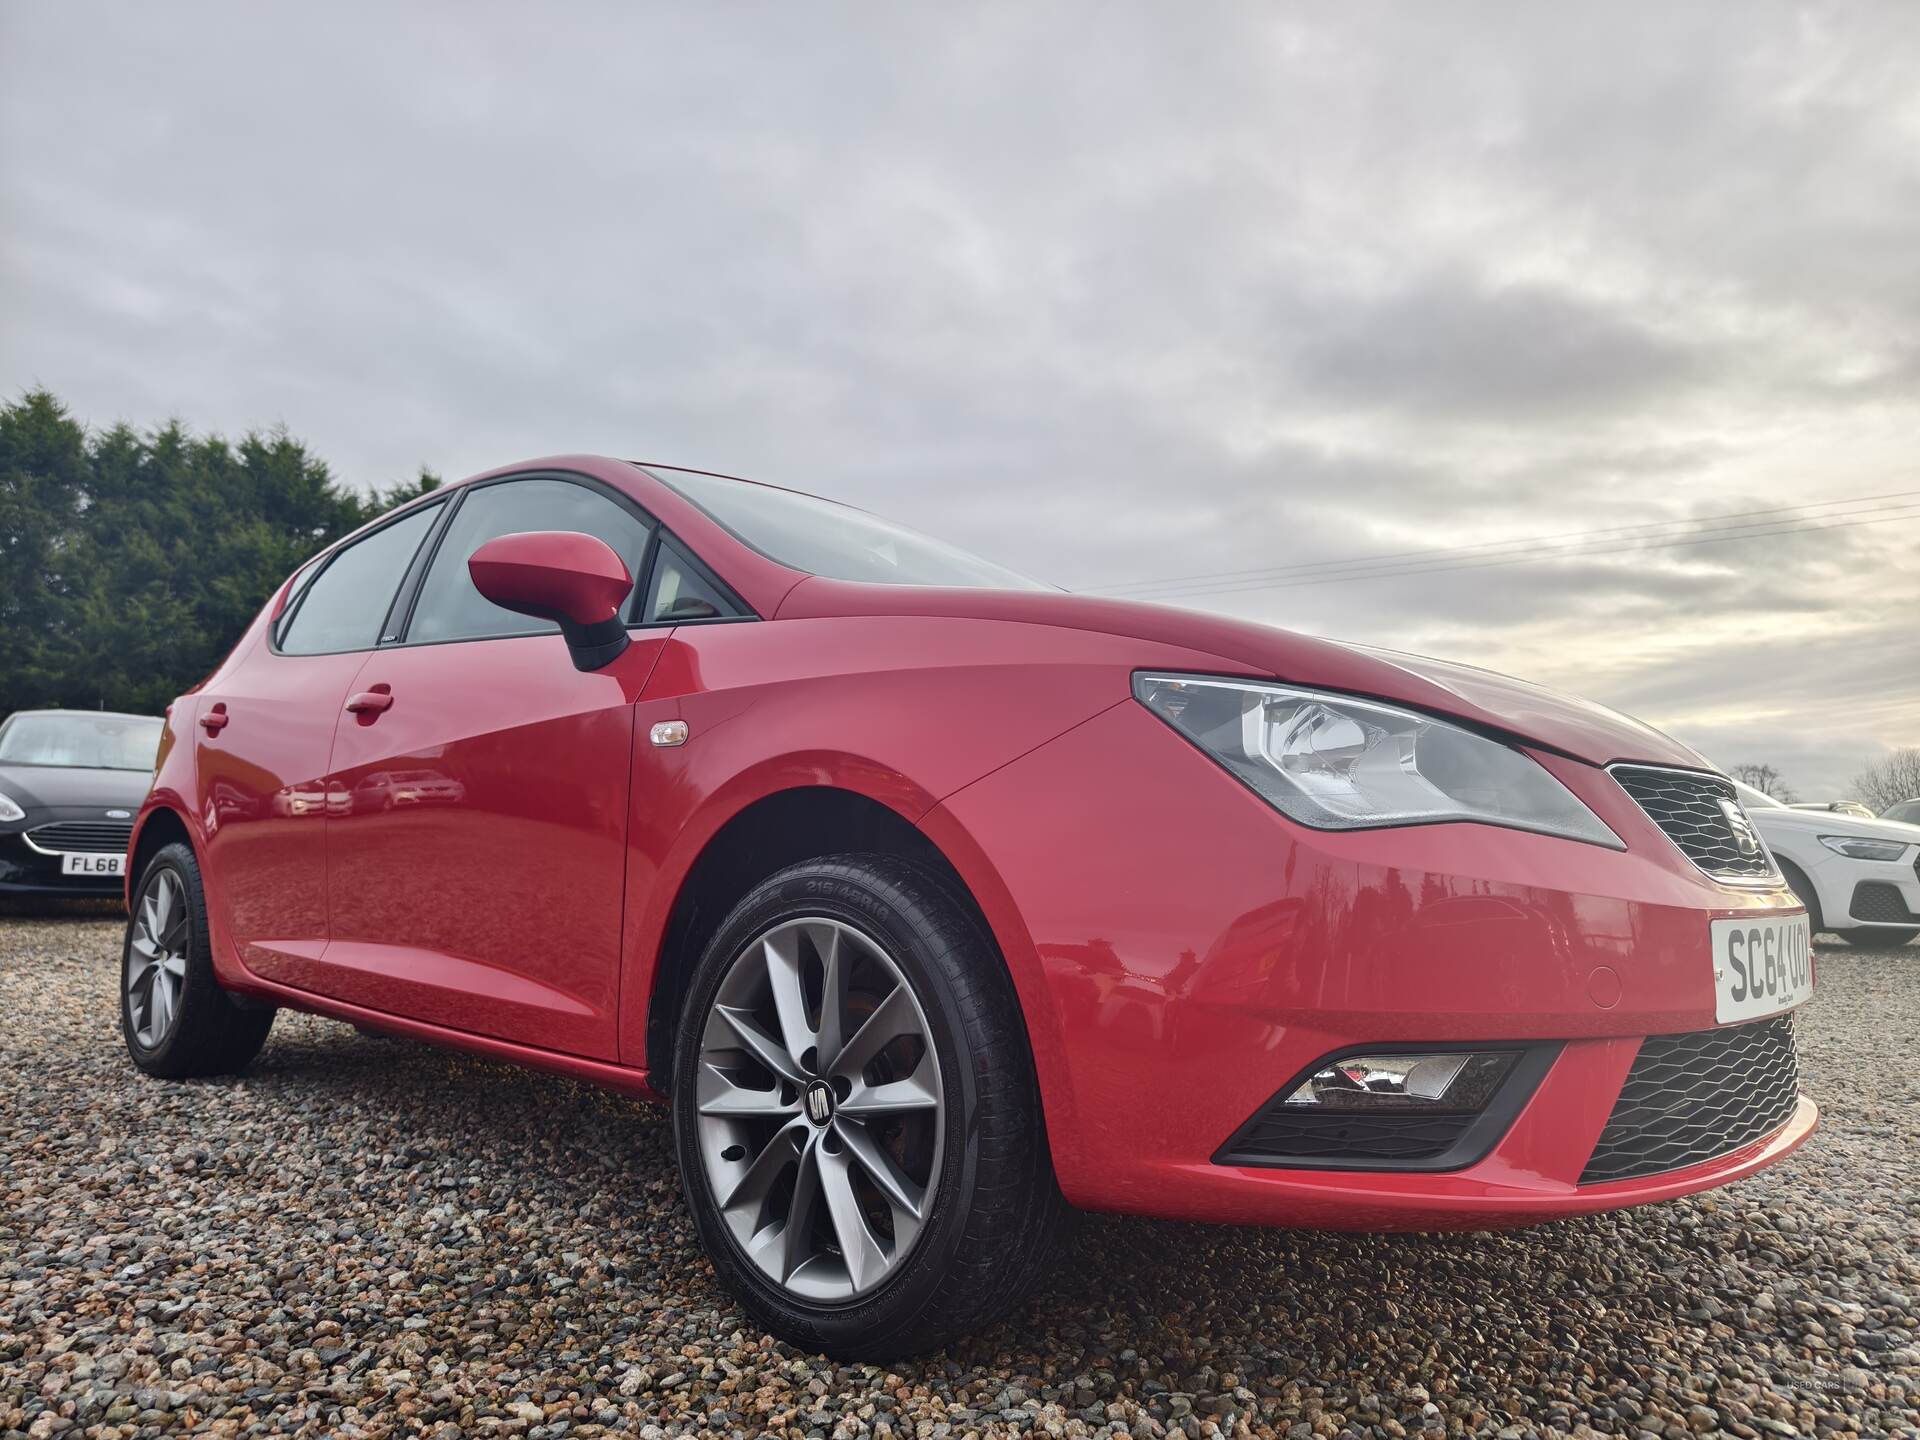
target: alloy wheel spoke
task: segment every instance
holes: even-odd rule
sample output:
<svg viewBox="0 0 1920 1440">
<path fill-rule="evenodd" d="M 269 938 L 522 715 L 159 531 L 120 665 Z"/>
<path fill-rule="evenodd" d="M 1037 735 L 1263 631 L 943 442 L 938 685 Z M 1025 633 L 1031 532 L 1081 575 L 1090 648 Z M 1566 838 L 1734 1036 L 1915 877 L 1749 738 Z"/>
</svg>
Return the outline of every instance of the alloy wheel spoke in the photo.
<svg viewBox="0 0 1920 1440">
<path fill-rule="evenodd" d="M 186 970 L 186 961 L 183 955 L 176 953 L 172 953 L 165 956 L 161 963 L 161 967 L 165 974 L 173 978 L 176 990 L 184 978 Z"/>
<path fill-rule="evenodd" d="M 778 1077 L 803 1085 L 807 1078 L 783 1046 L 756 1023 L 747 1011 L 726 1005 L 715 1005 L 715 1012 L 755 1059 Z"/>
<path fill-rule="evenodd" d="M 170 1027 L 173 1011 L 174 998 L 170 984 L 163 972 L 158 972 L 149 991 L 149 1012 L 153 1043 L 162 1038 Z"/>
<path fill-rule="evenodd" d="M 814 1033 L 807 1019 L 798 948 L 790 937 L 786 946 L 776 944 L 774 938 L 770 937 L 762 941 L 763 959 L 785 1047 L 797 1072 L 804 1073 L 800 1058 L 810 1049 L 816 1047 Z"/>
<path fill-rule="evenodd" d="M 836 1056 L 843 1047 L 847 1023 L 847 957 L 843 956 L 843 931 L 837 926 L 826 928 L 824 941 L 815 933 L 815 944 L 822 963 L 822 993 L 817 1037 L 818 1053 L 823 1069 L 830 1057 Z"/>
<path fill-rule="evenodd" d="M 939 1098 L 920 1077 L 917 1069 L 915 1074 L 898 1080 L 871 1086 L 856 1081 L 853 1091 L 838 1107 L 839 1113 L 860 1118 L 870 1118 L 935 1109 L 939 1104 Z M 927 1062 L 923 1059 L 921 1069 L 925 1068 Z"/>
<path fill-rule="evenodd" d="M 876 1186 L 895 1208 L 917 1222 L 923 1217 L 925 1193 L 918 1184 L 902 1173 L 892 1157 L 877 1142 L 867 1127 L 855 1121 L 836 1122 L 835 1132 Z"/>
<path fill-rule="evenodd" d="M 163 873 L 156 882 L 153 893 L 154 911 L 151 933 L 162 938 L 172 926 L 174 895 L 170 879 Z"/>
<path fill-rule="evenodd" d="M 767 1090 L 740 1085 L 711 1063 L 703 1062 L 699 1081 L 700 1096 L 697 1107 L 701 1115 L 744 1117 L 790 1115 L 797 1112 L 797 1103 L 783 1100 L 779 1087 Z"/>
<path fill-rule="evenodd" d="M 858 1291 L 887 1268 L 888 1258 L 869 1228 L 852 1183 L 849 1154 L 844 1150 L 836 1154 L 818 1145 L 816 1152 L 820 1188 L 851 1284 Z"/>
<path fill-rule="evenodd" d="M 904 983 L 898 983 L 835 1056 L 830 1067 L 833 1072 L 851 1079 L 856 1078 L 869 1062 L 891 1041 L 902 1036 L 920 1034 L 912 996 Z"/>
<path fill-rule="evenodd" d="M 773 1136 L 740 1176 L 720 1203 L 723 1210 L 733 1210 L 743 1205 L 751 1205 L 757 1211 L 767 1198 L 781 1172 L 801 1151 L 806 1139 L 804 1122 L 794 1122 L 784 1127 Z"/>
<path fill-rule="evenodd" d="M 137 937 L 130 948 L 127 985 L 130 990 L 153 971 L 167 958 L 164 953 L 144 939 Z"/>
<path fill-rule="evenodd" d="M 814 1255 L 812 1232 L 815 1213 L 821 1193 L 819 1165 L 820 1148 L 816 1138 L 805 1146 L 800 1157 L 787 1218 L 781 1230 L 777 1275 L 783 1284 Z"/>
</svg>

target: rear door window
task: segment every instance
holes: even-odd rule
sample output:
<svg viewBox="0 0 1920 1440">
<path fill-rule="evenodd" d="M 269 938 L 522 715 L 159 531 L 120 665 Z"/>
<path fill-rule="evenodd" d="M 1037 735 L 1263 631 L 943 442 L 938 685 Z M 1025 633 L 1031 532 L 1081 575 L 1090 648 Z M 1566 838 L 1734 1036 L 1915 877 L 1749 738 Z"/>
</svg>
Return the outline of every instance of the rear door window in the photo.
<svg viewBox="0 0 1920 1440">
<path fill-rule="evenodd" d="M 281 652 L 292 656 L 375 649 L 394 598 L 414 556 L 441 510 L 438 502 L 413 511 L 335 553 L 304 590 L 278 641 Z"/>
</svg>

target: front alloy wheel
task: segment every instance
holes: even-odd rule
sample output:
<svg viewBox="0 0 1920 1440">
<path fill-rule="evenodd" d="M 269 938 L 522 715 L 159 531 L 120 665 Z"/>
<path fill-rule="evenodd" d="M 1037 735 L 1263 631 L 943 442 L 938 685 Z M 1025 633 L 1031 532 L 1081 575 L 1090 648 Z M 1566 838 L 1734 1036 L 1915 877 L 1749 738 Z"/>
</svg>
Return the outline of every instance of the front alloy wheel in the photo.
<svg viewBox="0 0 1920 1440">
<path fill-rule="evenodd" d="M 826 915 L 781 921 L 751 942 L 731 964 L 710 1008 L 701 1046 L 697 1102 L 700 1149 L 709 1185 L 732 1234 L 760 1271 L 795 1295 L 817 1302 L 842 1303 L 874 1290 L 901 1264 L 919 1234 L 939 1179 L 943 1117 L 940 1069 L 921 1006 L 900 969 L 875 939 Z"/>
<path fill-rule="evenodd" d="M 678 1016 L 671 1094 L 679 1165 L 700 1240 L 720 1279 L 763 1327 L 796 1344 L 846 1358 L 881 1360 L 933 1348 L 1005 1311 L 1034 1285 L 1059 1233 L 1065 1208 L 1053 1176 L 1025 1028 L 1004 961 L 949 875 L 894 855 L 850 854 L 803 862 L 771 876 L 743 897 L 705 945 Z"/>
</svg>

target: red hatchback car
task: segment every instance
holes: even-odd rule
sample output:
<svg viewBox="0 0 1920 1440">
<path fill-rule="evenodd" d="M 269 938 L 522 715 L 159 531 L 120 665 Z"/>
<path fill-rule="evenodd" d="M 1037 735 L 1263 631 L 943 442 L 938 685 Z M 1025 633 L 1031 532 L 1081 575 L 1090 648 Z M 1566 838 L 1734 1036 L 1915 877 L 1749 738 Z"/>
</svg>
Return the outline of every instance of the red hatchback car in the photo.
<svg viewBox="0 0 1920 1440">
<path fill-rule="evenodd" d="M 233 1071 L 254 1057 L 281 1005 L 546 1068 L 670 1102 L 688 1203 L 719 1276 L 768 1330 L 835 1354 L 892 1355 L 932 1346 L 1005 1308 L 1032 1284 L 1070 1206 L 1232 1223 L 1408 1230 L 1513 1225 L 1669 1198 L 1742 1178 L 1804 1142 L 1818 1112 L 1799 1092 L 1791 1012 L 1813 989 L 1807 921 L 1721 774 L 1663 734 L 1612 712 L 1476 669 L 1332 643 L 1242 622 L 1062 593 L 852 508 L 730 477 L 566 456 L 503 469 L 432 493 L 340 542 L 288 580 L 215 674 L 173 706 L 152 789 L 131 838 L 122 1022 L 135 1063 L 163 1077 Z"/>
</svg>

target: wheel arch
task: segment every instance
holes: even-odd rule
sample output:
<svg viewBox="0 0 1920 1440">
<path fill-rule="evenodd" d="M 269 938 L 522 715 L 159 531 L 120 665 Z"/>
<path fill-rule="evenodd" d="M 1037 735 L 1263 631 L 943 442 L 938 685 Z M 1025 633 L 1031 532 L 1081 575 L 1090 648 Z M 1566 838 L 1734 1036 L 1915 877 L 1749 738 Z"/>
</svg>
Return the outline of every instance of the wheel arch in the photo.
<svg viewBox="0 0 1920 1440">
<path fill-rule="evenodd" d="M 133 891 L 148 862 L 157 851 L 168 844 L 178 842 L 187 844 L 199 858 L 201 852 L 186 818 L 177 810 L 167 805 L 155 805 L 143 816 L 135 833 L 130 850 L 126 887 L 129 905 Z"/>
<path fill-rule="evenodd" d="M 231 990 L 245 991 L 253 978 L 239 962 L 225 928 L 217 878 L 209 872 L 206 838 L 176 790 L 154 790 L 137 821 L 130 846 L 126 893 L 129 908 L 142 871 L 152 855 L 169 843 L 186 843 L 199 863 L 214 970 L 220 983 Z"/>
<path fill-rule="evenodd" d="M 1802 866 L 1777 851 L 1773 851 L 1774 858 L 1789 886 L 1808 909 L 1810 933 L 1821 933 L 1825 928 L 1825 919 L 1818 889 Z"/>
<path fill-rule="evenodd" d="M 667 1095 L 671 1083 L 673 1043 L 688 980 L 708 941 L 737 901 L 764 878 L 788 866 L 825 855 L 856 852 L 889 854 L 912 860 L 938 875 L 1005 964 L 997 935 L 959 869 L 924 831 L 892 805 L 858 790 L 827 784 L 800 784 L 765 793 L 740 806 L 706 840 L 680 880 L 661 935 L 648 984 L 645 1018 L 645 1061 L 652 1089 Z"/>
</svg>

